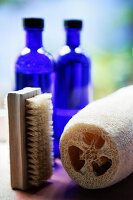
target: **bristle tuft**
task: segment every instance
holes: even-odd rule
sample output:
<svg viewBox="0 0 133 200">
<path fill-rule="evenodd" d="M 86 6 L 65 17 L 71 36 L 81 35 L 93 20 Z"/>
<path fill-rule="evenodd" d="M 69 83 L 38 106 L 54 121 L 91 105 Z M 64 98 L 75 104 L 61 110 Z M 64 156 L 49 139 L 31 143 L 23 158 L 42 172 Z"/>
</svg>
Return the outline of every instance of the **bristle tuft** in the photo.
<svg viewBox="0 0 133 200">
<path fill-rule="evenodd" d="M 40 185 L 42 181 L 47 179 L 51 176 L 52 172 L 52 142 L 52 137 L 51 137 L 53 133 L 52 122 L 52 110 L 51 95 L 45 93 L 32 98 L 26 100 L 26 122 L 27 142 L 27 150 L 28 164 L 28 168 L 29 184 L 34 185 Z"/>
</svg>

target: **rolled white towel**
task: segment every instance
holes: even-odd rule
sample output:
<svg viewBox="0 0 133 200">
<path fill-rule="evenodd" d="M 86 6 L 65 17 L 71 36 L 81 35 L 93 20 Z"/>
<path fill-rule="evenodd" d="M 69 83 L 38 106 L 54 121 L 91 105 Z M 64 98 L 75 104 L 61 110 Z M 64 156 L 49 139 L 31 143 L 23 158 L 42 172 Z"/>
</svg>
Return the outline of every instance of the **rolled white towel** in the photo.
<svg viewBox="0 0 133 200">
<path fill-rule="evenodd" d="M 112 94 L 102 99 L 96 101 L 88 105 L 83 109 L 76 114 L 68 123 L 65 128 L 60 140 L 60 145 L 61 159 L 65 169 L 72 179 L 80 185 L 85 188 L 91 189 L 102 188 L 107 187 L 116 183 L 123 179 L 133 172 L 133 86 L 130 86 L 123 88 Z"/>
</svg>

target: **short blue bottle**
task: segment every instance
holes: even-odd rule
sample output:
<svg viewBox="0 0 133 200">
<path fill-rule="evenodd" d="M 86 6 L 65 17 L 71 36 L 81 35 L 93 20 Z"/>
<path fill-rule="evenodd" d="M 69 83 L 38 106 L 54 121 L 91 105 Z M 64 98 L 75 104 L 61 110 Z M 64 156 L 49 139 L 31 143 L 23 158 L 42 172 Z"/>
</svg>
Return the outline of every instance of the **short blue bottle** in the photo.
<svg viewBox="0 0 133 200">
<path fill-rule="evenodd" d="M 61 50 L 56 63 L 55 70 L 54 85 L 53 98 L 54 112 L 53 110 L 54 140 L 54 151 L 55 157 L 60 157 L 59 147 L 59 143 L 60 137 L 63 131 L 65 126 L 70 119 L 75 114 L 81 109 L 87 105 L 92 99 L 92 90 L 91 69 L 91 65 L 90 58 L 85 55 L 82 51 L 80 47 L 80 34 L 83 24 L 82 20 L 65 20 L 64 25 L 66 33 L 66 44 Z"/>
<path fill-rule="evenodd" d="M 20 55 L 18 57 L 15 66 L 15 89 L 17 90 L 21 89 L 25 87 L 40 87 L 42 92 L 42 93 L 47 92 L 52 92 L 52 80 L 53 64 L 53 60 L 51 55 L 44 49 L 42 39 L 42 34 L 44 27 L 44 19 L 40 18 L 24 18 L 23 21 L 23 26 L 26 33 L 26 44 Z"/>
</svg>

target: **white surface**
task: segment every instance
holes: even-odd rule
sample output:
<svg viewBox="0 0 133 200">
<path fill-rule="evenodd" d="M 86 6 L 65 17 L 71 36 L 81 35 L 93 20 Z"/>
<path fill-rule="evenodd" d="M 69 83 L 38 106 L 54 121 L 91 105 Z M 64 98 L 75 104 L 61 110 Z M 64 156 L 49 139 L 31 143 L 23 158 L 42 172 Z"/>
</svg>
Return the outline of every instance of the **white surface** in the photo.
<svg viewBox="0 0 133 200">
<path fill-rule="evenodd" d="M 8 139 L 8 118 L 7 109 L 0 109 L 0 142 L 7 141 Z"/>
<path fill-rule="evenodd" d="M 9 148 L 7 144 L 8 143 L 0 143 L 0 200 L 13 200 L 17 199 L 15 197 L 15 192 L 11 189 L 10 182 L 10 177 L 9 160 Z"/>
</svg>

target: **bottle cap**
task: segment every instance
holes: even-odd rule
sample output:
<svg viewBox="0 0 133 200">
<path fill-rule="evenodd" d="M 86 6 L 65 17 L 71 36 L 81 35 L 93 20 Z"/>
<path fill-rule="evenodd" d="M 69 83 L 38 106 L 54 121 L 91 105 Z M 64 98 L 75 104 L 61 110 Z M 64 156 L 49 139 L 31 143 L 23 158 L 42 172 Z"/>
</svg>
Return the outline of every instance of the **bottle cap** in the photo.
<svg viewBox="0 0 133 200">
<path fill-rule="evenodd" d="M 64 20 L 64 27 L 67 28 L 77 28 L 82 29 L 82 24 L 83 26 L 82 20 Z"/>
<path fill-rule="evenodd" d="M 44 19 L 40 18 L 24 18 L 23 21 L 23 27 L 26 28 L 39 28 L 43 29 L 44 27 Z"/>
</svg>

